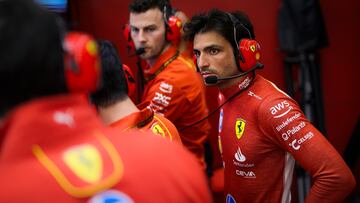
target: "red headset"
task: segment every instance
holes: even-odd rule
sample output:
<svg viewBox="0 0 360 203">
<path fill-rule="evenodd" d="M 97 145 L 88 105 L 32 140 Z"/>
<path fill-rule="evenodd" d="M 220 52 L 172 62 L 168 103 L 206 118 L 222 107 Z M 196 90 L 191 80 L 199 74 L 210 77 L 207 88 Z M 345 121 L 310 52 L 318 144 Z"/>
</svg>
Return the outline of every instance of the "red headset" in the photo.
<svg viewBox="0 0 360 203">
<path fill-rule="evenodd" d="M 239 49 L 239 63 L 240 69 L 244 72 L 245 72 L 251 69 L 257 65 L 259 63 L 261 55 L 260 51 L 261 51 L 259 43 L 257 43 L 257 41 L 249 39 L 242 39 L 240 40 Z"/>
<path fill-rule="evenodd" d="M 167 41 L 168 41 L 175 45 L 178 45 L 181 39 L 181 31 L 183 24 L 181 20 L 181 19 L 174 15 L 175 11 L 168 5 L 164 6 L 163 11 L 165 21 L 166 31 L 165 36 Z M 128 53 L 135 53 L 136 50 L 135 45 L 132 39 L 131 38 L 131 28 L 129 24 L 125 24 L 123 28 L 123 34 L 125 39 L 127 43 L 127 47 Z"/>
<path fill-rule="evenodd" d="M 88 35 L 78 32 L 70 32 L 65 35 L 63 43 L 64 53 L 64 60 L 65 76 L 67 87 L 70 92 L 93 92 L 97 89 L 100 79 L 100 58 L 98 54 L 98 48 L 96 43 L 94 39 Z"/>
<path fill-rule="evenodd" d="M 248 28 L 241 23 L 240 24 L 239 20 L 230 13 L 225 13 L 228 15 L 233 25 L 234 35 L 234 40 L 236 45 L 237 45 L 240 70 L 243 72 L 246 72 L 257 66 L 260 60 L 261 54 L 261 50 L 260 45 L 257 41 L 253 40 L 250 32 Z M 239 26 L 246 30 L 249 36 L 249 38 L 243 38 L 239 41 L 238 39 L 237 41 L 237 26 Z"/>
<path fill-rule="evenodd" d="M 241 23 L 230 13 L 226 13 L 231 21 L 233 25 L 234 33 L 234 41 L 237 47 L 238 55 L 237 59 L 239 59 L 238 63 L 240 67 L 239 67 L 242 72 L 247 72 L 257 68 L 262 68 L 262 66 L 258 66 L 261 56 L 261 50 L 260 45 L 257 41 L 253 40 L 250 31 Z M 250 38 L 243 38 L 239 41 L 238 41 L 236 36 L 237 30 L 237 26 L 239 25 L 240 26 L 247 31 Z M 193 57 L 194 62 L 197 66 L 197 59 L 195 55 Z M 199 68 L 197 67 L 198 72 Z"/>
</svg>

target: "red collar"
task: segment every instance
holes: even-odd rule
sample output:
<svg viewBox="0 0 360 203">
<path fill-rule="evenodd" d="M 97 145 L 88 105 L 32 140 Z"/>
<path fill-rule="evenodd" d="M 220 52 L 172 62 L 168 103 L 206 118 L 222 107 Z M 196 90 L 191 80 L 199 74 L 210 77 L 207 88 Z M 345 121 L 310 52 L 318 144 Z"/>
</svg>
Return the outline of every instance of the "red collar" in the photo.
<svg viewBox="0 0 360 203">
<path fill-rule="evenodd" d="M 224 97 L 224 99 L 226 99 L 233 96 L 234 94 L 238 94 L 245 90 L 252 85 L 257 78 L 258 76 L 255 74 L 249 74 L 245 76 L 244 76 L 239 82 L 231 86 L 220 90 L 220 92 Z"/>
<path fill-rule="evenodd" d="M 144 70 L 144 75 L 145 79 L 147 78 L 151 78 L 150 79 L 154 77 L 158 74 L 169 64 L 166 63 L 169 63 L 173 61 L 179 54 L 178 50 L 176 46 L 172 45 L 163 53 L 159 56 L 155 63 L 152 67 L 145 67 Z"/>
</svg>

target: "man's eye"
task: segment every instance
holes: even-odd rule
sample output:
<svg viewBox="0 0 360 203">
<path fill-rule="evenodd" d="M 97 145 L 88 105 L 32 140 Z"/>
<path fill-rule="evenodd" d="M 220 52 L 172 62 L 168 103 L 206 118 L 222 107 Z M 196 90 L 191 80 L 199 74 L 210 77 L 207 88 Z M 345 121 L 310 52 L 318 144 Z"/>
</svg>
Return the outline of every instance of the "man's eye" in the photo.
<svg viewBox="0 0 360 203">
<path fill-rule="evenodd" d="M 133 28 L 132 26 L 131 31 L 133 33 L 137 33 L 139 30 L 137 28 Z"/>
<path fill-rule="evenodd" d="M 193 53 L 196 58 L 198 58 L 200 56 L 200 52 L 196 51 L 193 52 Z"/>
<path fill-rule="evenodd" d="M 217 49 L 210 49 L 209 52 L 211 55 L 215 55 L 219 53 L 219 50 Z"/>
<path fill-rule="evenodd" d="M 148 32 L 152 32 L 156 30 L 156 28 L 154 27 L 151 27 L 147 28 L 143 31 Z"/>
</svg>

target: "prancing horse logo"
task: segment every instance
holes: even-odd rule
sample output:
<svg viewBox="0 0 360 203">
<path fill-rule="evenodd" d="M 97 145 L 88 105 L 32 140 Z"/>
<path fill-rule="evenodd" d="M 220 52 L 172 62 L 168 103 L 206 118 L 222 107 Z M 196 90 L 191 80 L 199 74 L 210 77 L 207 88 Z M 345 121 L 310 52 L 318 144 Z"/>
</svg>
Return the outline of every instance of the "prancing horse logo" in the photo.
<svg viewBox="0 0 360 203">
<path fill-rule="evenodd" d="M 246 123 L 245 120 L 241 119 L 237 119 L 235 125 L 235 130 L 237 139 L 240 139 L 242 136 L 244 132 Z"/>
</svg>

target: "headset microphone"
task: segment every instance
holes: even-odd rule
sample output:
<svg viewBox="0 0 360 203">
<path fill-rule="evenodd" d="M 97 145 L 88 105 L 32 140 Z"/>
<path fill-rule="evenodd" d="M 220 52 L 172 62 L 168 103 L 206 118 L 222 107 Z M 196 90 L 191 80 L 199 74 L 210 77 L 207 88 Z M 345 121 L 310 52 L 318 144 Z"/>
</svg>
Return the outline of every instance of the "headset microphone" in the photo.
<svg viewBox="0 0 360 203">
<path fill-rule="evenodd" d="M 137 49 L 136 48 L 135 55 L 140 55 L 146 52 L 145 49 L 146 48 L 141 47 L 141 48 Z"/>
<path fill-rule="evenodd" d="M 256 69 L 261 69 L 265 66 L 264 65 L 258 62 L 254 67 L 242 73 L 235 75 L 227 77 L 220 78 L 215 75 L 213 75 L 209 76 L 204 79 L 207 85 L 208 84 L 214 85 L 216 84 L 220 81 L 223 80 L 227 80 L 232 79 L 243 76 L 255 70 Z"/>
<path fill-rule="evenodd" d="M 140 48 L 135 50 L 134 53 L 130 54 L 129 56 L 131 57 L 136 56 L 138 56 L 146 52 L 145 50 L 146 49 L 142 47 Z"/>
</svg>

